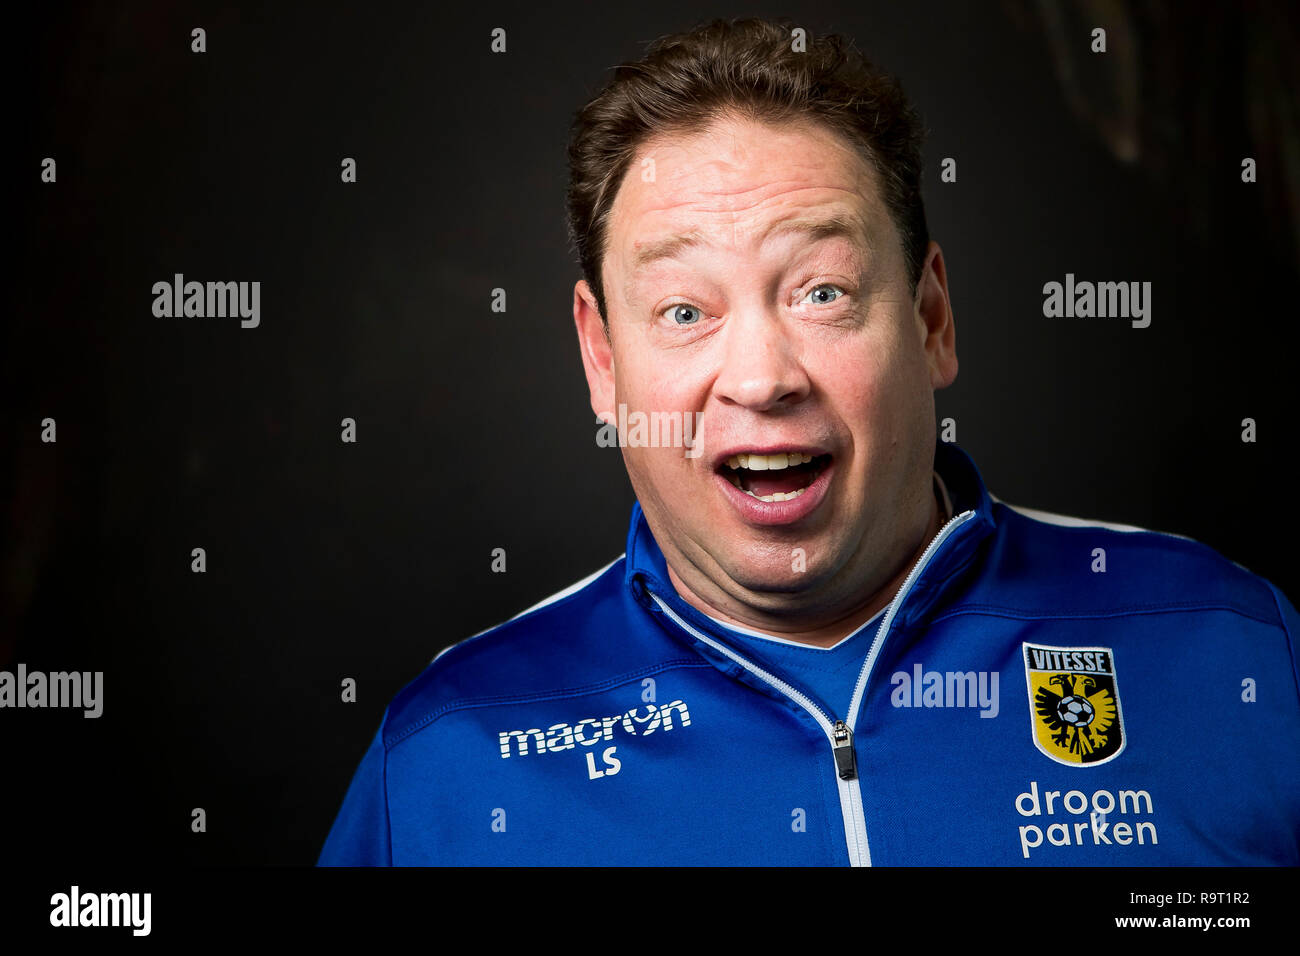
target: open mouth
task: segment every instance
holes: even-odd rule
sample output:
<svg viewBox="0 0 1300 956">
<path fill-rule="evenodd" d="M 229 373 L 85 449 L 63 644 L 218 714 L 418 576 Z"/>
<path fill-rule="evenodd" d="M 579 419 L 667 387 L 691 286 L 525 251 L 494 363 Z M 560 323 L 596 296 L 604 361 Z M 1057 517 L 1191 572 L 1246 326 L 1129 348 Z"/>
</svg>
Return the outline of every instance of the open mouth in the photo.
<svg viewBox="0 0 1300 956">
<path fill-rule="evenodd" d="M 765 502 L 787 501 L 799 497 L 812 485 L 831 460 L 830 454 L 812 455 L 800 452 L 784 452 L 773 454 L 739 454 L 731 456 L 719 466 L 719 470 L 733 485 L 753 497 Z"/>
</svg>

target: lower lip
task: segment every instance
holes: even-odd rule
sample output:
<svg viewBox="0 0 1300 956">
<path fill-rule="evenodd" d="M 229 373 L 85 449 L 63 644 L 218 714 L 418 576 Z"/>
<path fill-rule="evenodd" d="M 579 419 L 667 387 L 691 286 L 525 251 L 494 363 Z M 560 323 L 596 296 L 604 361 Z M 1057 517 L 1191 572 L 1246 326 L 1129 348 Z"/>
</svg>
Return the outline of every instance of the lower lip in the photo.
<svg viewBox="0 0 1300 956">
<path fill-rule="evenodd" d="M 751 524 L 765 526 L 779 526 L 792 524 L 801 520 L 817 508 L 825 496 L 834 466 L 833 460 L 823 468 L 817 477 L 798 497 L 781 501 L 765 502 L 745 492 L 732 483 L 725 475 L 718 473 L 714 476 L 722 487 L 724 493 L 745 521 Z"/>
</svg>

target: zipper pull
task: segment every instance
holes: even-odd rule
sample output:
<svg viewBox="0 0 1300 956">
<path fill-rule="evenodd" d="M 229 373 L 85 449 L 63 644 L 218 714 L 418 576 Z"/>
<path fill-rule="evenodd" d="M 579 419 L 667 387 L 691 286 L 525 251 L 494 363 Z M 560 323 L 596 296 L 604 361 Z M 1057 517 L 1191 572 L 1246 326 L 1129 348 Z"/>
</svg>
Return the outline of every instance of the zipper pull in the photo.
<svg viewBox="0 0 1300 956">
<path fill-rule="evenodd" d="M 833 726 L 833 750 L 839 777 L 845 780 L 855 779 L 857 775 L 856 770 L 856 760 L 853 745 L 852 733 L 845 722 L 838 719 Z"/>
</svg>

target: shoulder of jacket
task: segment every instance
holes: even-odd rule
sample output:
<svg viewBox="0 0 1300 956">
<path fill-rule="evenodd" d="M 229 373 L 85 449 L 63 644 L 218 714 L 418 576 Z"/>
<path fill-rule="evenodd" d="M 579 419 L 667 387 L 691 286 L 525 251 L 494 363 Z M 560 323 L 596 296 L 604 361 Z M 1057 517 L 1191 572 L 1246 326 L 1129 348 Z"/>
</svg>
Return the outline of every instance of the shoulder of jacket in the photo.
<svg viewBox="0 0 1300 956">
<path fill-rule="evenodd" d="M 1183 535 L 1131 525 L 1078 517 L 1014 505 L 990 495 L 1001 537 L 1005 566 L 1022 569 L 1027 580 L 1042 583 L 1054 577 L 1068 584 L 1075 598 L 1082 602 L 1091 591 L 1099 603 L 1124 597 L 1128 605 L 1115 610 L 1148 610 L 1221 607 L 1275 626 L 1284 626 L 1268 581 L 1203 542 Z M 1109 589 L 1090 589 L 1077 586 L 1083 574 L 1105 573 L 1115 586 Z"/>
<path fill-rule="evenodd" d="M 636 677 L 642 671 L 651 672 L 663 659 L 662 648 L 639 649 L 630 636 L 626 618 L 630 597 L 624 594 L 624 555 L 507 620 L 441 650 L 416 679 L 396 695 L 389 707 L 383 733 L 386 746 L 392 746 L 453 710 L 543 700 Z"/>
</svg>

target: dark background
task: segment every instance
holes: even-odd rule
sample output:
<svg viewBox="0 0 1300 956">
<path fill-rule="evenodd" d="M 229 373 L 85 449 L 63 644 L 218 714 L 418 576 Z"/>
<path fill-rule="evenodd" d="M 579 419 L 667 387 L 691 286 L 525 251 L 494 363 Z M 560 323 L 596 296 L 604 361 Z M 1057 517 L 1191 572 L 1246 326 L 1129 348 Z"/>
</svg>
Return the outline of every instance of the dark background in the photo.
<svg viewBox="0 0 1300 956">
<path fill-rule="evenodd" d="M 570 312 L 577 266 L 564 229 L 565 146 L 572 113 L 649 40 L 714 16 L 788 15 L 812 34 L 841 32 L 901 79 L 927 120 L 925 189 L 931 233 L 944 247 L 958 332 L 959 381 L 937 399 L 995 495 L 1021 505 L 1175 532 L 1202 540 L 1300 599 L 1286 438 L 1293 436 L 1300 185 L 1295 5 L 1140 3 L 819 3 L 704 6 L 659 0 L 652 4 L 404 6 L 120 3 L 46 7 L 10 32 L 9 209 L 16 218 L 2 337 L 4 528 L 0 570 L 0 669 L 104 671 L 104 716 L 54 710 L 0 710 L 1 803 L 8 861 L 311 864 L 386 704 L 441 648 L 502 621 L 621 553 L 632 496 L 617 450 L 598 448 Z M 261 327 L 243 330 L 238 319 L 154 318 L 151 286 L 179 271 L 189 280 L 262 282 Z M 1079 279 L 1153 282 L 1153 321 L 1044 318 L 1042 286 L 1070 272 Z M 1089 53 L 1089 30 L 1106 26 L 1111 53 Z M 1240 182 L 1242 157 L 1257 158 L 1259 183 Z M 945 156 L 959 160 L 956 185 L 937 178 Z M 341 418 L 357 419 L 358 443 L 340 443 Z M 340 183 L 342 158 L 358 160 L 358 183 Z M 39 182 L 43 157 L 57 159 L 58 183 Z M 207 549 L 207 573 L 190 573 L 191 548 Z M 44 417 L 57 419 L 57 445 L 38 440 Z M 207 29 L 207 53 L 190 53 L 192 27 Z M 508 53 L 490 53 L 490 31 L 506 28 Z M 1242 418 L 1258 421 L 1258 443 L 1240 441 Z M 207 833 L 190 832 L 192 808 L 207 810 Z M 507 289 L 507 313 L 489 311 L 494 287 Z M 357 703 L 339 701 L 344 677 L 358 681 Z M 507 550 L 507 573 L 490 572 L 495 547 Z"/>
</svg>

